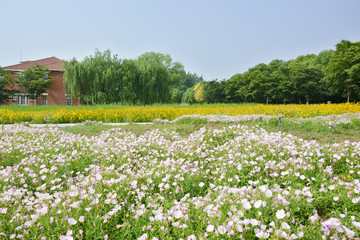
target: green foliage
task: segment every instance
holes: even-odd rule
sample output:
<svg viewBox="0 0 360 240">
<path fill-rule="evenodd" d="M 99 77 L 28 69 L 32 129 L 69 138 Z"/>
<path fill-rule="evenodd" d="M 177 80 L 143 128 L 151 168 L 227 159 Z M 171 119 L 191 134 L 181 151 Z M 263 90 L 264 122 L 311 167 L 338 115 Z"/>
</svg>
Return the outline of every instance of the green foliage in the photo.
<svg viewBox="0 0 360 240">
<path fill-rule="evenodd" d="M 220 103 L 225 101 L 225 81 L 219 82 L 216 80 L 212 80 L 212 81 L 204 83 L 204 98 L 206 103 Z"/>
<path fill-rule="evenodd" d="M 111 51 L 107 50 L 103 52 L 96 50 L 94 56 L 86 57 L 83 61 L 79 63 L 74 59 L 65 65 L 64 86 L 74 99 L 80 97 L 82 104 L 108 104 L 112 103 L 131 104 L 148 104 L 159 103 L 180 102 L 181 98 L 179 91 L 180 79 L 186 74 L 182 64 L 178 62 L 173 62 L 170 56 L 159 53 L 151 52 L 146 53 L 140 56 L 136 60 L 126 59 L 122 60 L 118 59 L 117 55 L 112 56 Z"/>
<path fill-rule="evenodd" d="M 4 70 L 0 67 L 0 105 L 8 100 L 10 96 L 14 94 L 14 90 L 12 87 L 12 80 L 9 72 L 8 72 Z"/>
<path fill-rule="evenodd" d="M 195 93 L 193 89 L 194 88 L 188 88 L 183 95 L 182 100 L 183 103 L 191 103 L 189 104 L 195 103 L 194 93 Z"/>
<path fill-rule="evenodd" d="M 343 40 L 336 45 L 336 51 L 331 55 L 329 63 L 325 66 L 326 74 L 324 80 L 328 85 L 330 90 L 334 93 L 346 94 L 347 98 L 347 102 L 350 102 L 350 97 L 354 95 L 359 98 L 360 82 L 360 42 L 353 43 L 347 40 Z"/>
<path fill-rule="evenodd" d="M 18 73 L 18 83 L 21 87 L 22 92 L 29 94 L 31 99 L 38 99 L 39 96 L 43 93 L 45 93 L 52 83 L 54 79 L 55 78 L 50 78 L 48 75 L 50 71 L 48 71 L 46 66 L 37 65 L 37 66 L 29 68 L 26 70 L 22 72 Z"/>
</svg>

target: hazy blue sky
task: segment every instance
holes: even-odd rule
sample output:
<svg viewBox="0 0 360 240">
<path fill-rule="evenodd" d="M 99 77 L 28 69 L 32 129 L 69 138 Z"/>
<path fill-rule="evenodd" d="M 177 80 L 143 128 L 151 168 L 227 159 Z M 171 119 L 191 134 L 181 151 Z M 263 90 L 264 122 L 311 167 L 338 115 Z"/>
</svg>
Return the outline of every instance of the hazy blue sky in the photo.
<svg viewBox="0 0 360 240">
<path fill-rule="evenodd" d="M 96 48 L 102 51 L 108 49 L 121 58 L 135 58 L 148 51 L 152 51 L 170 54 L 173 60 L 183 63 L 185 70 L 203 75 L 206 80 L 228 78 L 237 73 L 243 72 L 259 63 L 267 63 L 274 59 L 288 60 L 304 54 L 317 53 L 326 49 L 335 49 L 335 44 L 343 40 L 360 41 L 360 0 L 216 0 L 137 0 L 119 1 L 103 0 L 99 1 L 89 0 L 14 0 L 10 1 L 0 0 L 0 66 L 18 64 L 22 52 L 22 60 L 33 60 L 54 56 L 66 60 L 74 57 L 80 60 L 94 53 Z"/>
</svg>

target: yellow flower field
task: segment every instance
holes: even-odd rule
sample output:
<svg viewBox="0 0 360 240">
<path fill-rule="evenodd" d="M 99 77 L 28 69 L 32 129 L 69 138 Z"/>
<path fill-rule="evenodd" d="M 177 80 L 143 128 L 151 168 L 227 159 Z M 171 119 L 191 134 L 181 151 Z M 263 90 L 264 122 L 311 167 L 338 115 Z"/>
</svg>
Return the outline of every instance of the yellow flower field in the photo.
<svg viewBox="0 0 360 240">
<path fill-rule="evenodd" d="M 206 105 L 184 106 L 175 105 L 171 106 L 155 106 L 115 107 L 111 108 L 107 107 L 92 107 L 88 109 L 83 106 L 76 108 L 58 108 L 32 111 L 32 109 L 19 111 L 5 107 L 0 108 L 0 124 L 5 124 L 22 122 L 39 123 L 73 123 L 82 122 L 87 120 L 107 122 L 150 122 L 156 119 L 165 119 L 172 120 L 180 116 L 196 114 L 201 115 L 228 115 L 232 116 L 249 114 L 276 115 L 281 115 L 288 118 L 321 116 L 360 112 L 360 104 L 348 103 L 341 104 L 325 104 L 303 105 L 265 105 L 261 104 L 253 105 Z"/>
</svg>

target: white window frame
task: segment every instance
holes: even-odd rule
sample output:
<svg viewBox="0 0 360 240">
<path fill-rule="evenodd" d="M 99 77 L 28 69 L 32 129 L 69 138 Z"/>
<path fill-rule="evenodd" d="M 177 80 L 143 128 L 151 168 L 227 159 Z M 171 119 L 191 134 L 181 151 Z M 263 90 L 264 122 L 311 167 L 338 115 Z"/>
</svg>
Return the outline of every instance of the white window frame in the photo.
<svg viewBox="0 0 360 240">
<path fill-rule="evenodd" d="M 47 99 L 48 95 L 49 94 L 45 93 L 41 95 L 41 100 L 40 98 L 41 104 L 42 105 L 48 105 L 48 97 Z"/>
<path fill-rule="evenodd" d="M 19 93 L 14 95 L 17 95 L 17 105 L 25 105 L 23 106 L 29 105 L 29 94 L 28 94 Z"/>
<path fill-rule="evenodd" d="M 71 94 L 65 94 L 66 98 L 66 106 L 72 106 L 72 103 Z"/>
</svg>

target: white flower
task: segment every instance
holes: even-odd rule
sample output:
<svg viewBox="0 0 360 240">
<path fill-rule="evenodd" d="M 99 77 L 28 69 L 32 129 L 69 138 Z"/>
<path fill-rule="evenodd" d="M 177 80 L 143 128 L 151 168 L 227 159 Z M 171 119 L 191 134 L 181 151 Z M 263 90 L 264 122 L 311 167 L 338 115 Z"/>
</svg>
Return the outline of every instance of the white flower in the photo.
<svg viewBox="0 0 360 240">
<path fill-rule="evenodd" d="M 208 225 L 206 229 L 207 232 L 213 232 L 214 230 L 214 226 L 212 225 Z"/>
<path fill-rule="evenodd" d="M 243 203 L 243 207 L 248 210 L 249 209 L 253 208 L 252 207 L 250 203 L 251 202 L 245 201 Z"/>
<path fill-rule="evenodd" d="M 196 236 L 195 235 L 192 235 L 188 236 L 187 240 L 196 240 Z"/>
<path fill-rule="evenodd" d="M 183 215 L 182 211 L 178 210 L 179 211 L 175 211 L 174 214 L 175 218 L 178 219 L 182 217 L 183 217 Z"/>
<path fill-rule="evenodd" d="M 84 216 L 80 216 L 79 218 L 79 222 L 84 222 Z"/>
<path fill-rule="evenodd" d="M 99 173 L 95 175 L 96 180 L 100 181 L 102 178 L 101 173 L 100 175 Z"/>
<path fill-rule="evenodd" d="M 223 226 L 219 226 L 217 229 L 220 234 L 225 234 L 226 232 L 226 228 Z"/>
<path fill-rule="evenodd" d="M 255 202 L 254 206 L 255 208 L 259 208 L 262 204 L 262 200 L 259 200 Z"/>
<path fill-rule="evenodd" d="M 60 236 L 60 240 L 73 240 L 73 237 L 69 236 Z"/>
<path fill-rule="evenodd" d="M 282 209 L 280 211 L 279 209 L 276 213 L 276 217 L 279 219 L 283 219 L 286 215 L 285 211 Z"/>
<path fill-rule="evenodd" d="M 289 230 L 291 228 L 288 223 L 284 222 L 282 222 L 281 227 L 286 230 Z"/>
<path fill-rule="evenodd" d="M 7 208 L 0 208 L 0 213 L 6 213 L 7 212 Z"/>
<path fill-rule="evenodd" d="M 242 225 L 238 224 L 237 226 L 236 224 L 236 230 L 240 232 L 243 232 L 243 228 Z"/>
<path fill-rule="evenodd" d="M 73 218 L 69 218 L 68 221 L 68 222 L 70 225 L 74 225 L 78 222 Z"/>
<path fill-rule="evenodd" d="M 200 182 L 199 185 L 201 187 L 203 187 L 205 184 L 202 182 Z"/>
<path fill-rule="evenodd" d="M 265 196 L 268 197 L 272 197 L 272 191 L 268 189 L 265 191 Z"/>
<path fill-rule="evenodd" d="M 315 222 L 318 218 L 318 214 L 316 214 L 314 215 L 309 217 L 309 218 L 311 221 L 313 225 Z"/>
<path fill-rule="evenodd" d="M 143 234 L 140 238 L 139 236 L 138 240 L 146 240 L 148 237 L 147 233 Z"/>
<path fill-rule="evenodd" d="M 360 222 L 353 221 L 352 224 L 360 230 Z"/>
</svg>

